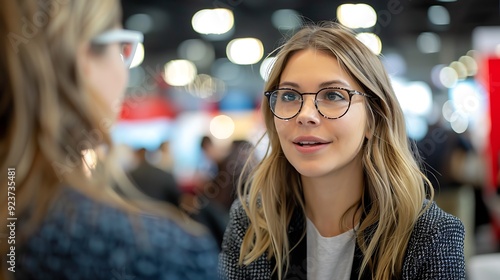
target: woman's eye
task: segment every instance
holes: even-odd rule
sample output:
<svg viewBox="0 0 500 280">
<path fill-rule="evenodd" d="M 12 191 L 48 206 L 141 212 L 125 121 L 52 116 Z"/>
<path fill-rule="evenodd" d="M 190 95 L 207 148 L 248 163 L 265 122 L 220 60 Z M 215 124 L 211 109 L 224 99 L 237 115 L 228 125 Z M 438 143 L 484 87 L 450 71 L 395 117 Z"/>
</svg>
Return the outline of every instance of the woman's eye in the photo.
<svg viewBox="0 0 500 280">
<path fill-rule="evenodd" d="M 281 100 L 284 101 L 290 102 L 291 101 L 295 101 L 299 99 L 298 94 L 294 92 L 286 92 L 282 94 Z"/>
<path fill-rule="evenodd" d="M 324 100 L 329 101 L 340 101 L 345 99 L 345 98 L 341 92 L 335 91 L 329 91 L 324 94 Z"/>
</svg>

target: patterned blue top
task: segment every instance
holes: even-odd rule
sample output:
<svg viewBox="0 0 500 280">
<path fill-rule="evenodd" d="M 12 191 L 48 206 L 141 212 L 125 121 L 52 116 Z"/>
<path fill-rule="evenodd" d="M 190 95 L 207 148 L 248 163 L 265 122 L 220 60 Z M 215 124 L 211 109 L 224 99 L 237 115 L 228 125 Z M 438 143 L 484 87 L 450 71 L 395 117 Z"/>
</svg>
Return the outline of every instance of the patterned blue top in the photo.
<svg viewBox="0 0 500 280">
<path fill-rule="evenodd" d="M 121 210 L 94 201 L 75 191 L 68 190 L 63 193 L 49 212 L 41 226 L 20 249 L 19 257 L 16 262 L 15 279 L 99 279 L 111 280 L 140 279 L 171 280 L 182 279 L 216 279 L 218 246 L 210 235 L 192 235 L 172 220 L 144 215 L 131 215 Z"/>
</svg>

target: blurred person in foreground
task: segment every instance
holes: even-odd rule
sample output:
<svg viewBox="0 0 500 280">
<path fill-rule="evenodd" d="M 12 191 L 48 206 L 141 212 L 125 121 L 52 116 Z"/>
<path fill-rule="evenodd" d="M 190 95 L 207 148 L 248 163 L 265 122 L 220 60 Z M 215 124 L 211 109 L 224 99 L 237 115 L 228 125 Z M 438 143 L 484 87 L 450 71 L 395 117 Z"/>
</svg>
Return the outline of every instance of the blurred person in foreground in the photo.
<svg viewBox="0 0 500 280">
<path fill-rule="evenodd" d="M 15 217 L 15 221 L 9 220 L 10 228 L 2 227 L 1 231 L 15 236 L 15 243 L 1 242 L 1 279 L 214 279 L 217 262 L 217 245 L 205 229 L 168 204 L 152 201 L 124 201 L 113 190 L 111 186 L 130 184 L 124 172 L 111 163 L 97 164 L 100 168 L 84 168 L 94 162 L 87 160 L 94 151 L 105 151 L 108 159 L 113 151 L 108 131 L 115 118 L 115 110 L 126 88 L 129 66 L 137 45 L 142 39 L 142 33 L 121 29 L 121 7 L 118 0 L 52 0 L 27 0 L 23 1 L 3 1 L 0 8 L 0 33 L 5 35 L 0 46 L 1 123 L 0 164 L 4 173 L 0 179 L 0 186 L 8 186 L 7 181 L 16 183 L 9 191 L 2 187 L 0 215 L 2 221 Z M 15 203 L 15 209 L 7 209 L 6 200 Z M 7 170 L 15 174 L 7 178 Z"/>
<path fill-rule="evenodd" d="M 406 133 L 404 117 L 381 61 L 349 30 L 333 23 L 304 26 L 280 48 L 266 84 L 262 107 L 269 143 L 267 154 L 251 174 L 239 199 L 232 206 L 219 260 L 220 277 L 224 279 L 373 279 L 377 280 L 398 279 L 465 279 L 464 242 L 464 227 L 459 219 L 443 211 L 432 201 L 433 190 L 424 183 L 430 183 L 422 172 L 411 151 Z"/>
</svg>

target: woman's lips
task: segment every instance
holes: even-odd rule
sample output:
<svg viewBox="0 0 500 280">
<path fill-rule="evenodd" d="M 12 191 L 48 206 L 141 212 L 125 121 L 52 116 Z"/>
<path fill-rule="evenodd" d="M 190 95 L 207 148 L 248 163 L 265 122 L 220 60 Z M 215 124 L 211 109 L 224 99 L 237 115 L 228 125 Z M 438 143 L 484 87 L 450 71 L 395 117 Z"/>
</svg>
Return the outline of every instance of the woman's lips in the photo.
<svg viewBox="0 0 500 280">
<path fill-rule="evenodd" d="M 293 142 L 295 147 L 299 152 L 304 153 L 313 153 L 318 151 L 326 147 L 326 146 L 332 142 L 330 142 L 314 137 L 299 137 L 293 140 Z"/>
<path fill-rule="evenodd" d="M 294 145 L 297 151 L 298 151 L 301 153 L 306 153 L 304 154 L 310 153 L 314 153 L 319 151 L 326 147 L 329 144 L 327 143 L 302 143 L 298 142 L 300 143 L 294 143 Z"/>
</svg>

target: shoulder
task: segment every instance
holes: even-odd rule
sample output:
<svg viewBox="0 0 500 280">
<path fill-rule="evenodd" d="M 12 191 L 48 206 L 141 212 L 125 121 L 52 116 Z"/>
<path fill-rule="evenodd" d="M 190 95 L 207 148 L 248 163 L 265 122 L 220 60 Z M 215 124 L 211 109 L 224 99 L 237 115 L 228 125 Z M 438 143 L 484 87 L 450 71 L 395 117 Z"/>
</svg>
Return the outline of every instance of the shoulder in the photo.
<svg viewBox="0 0 500 280">
<path fill-rule="evenodd" d="M 238 199 L 233 202 L 230 211 L 230 219 L 225 232 L 221 252 L 219 256 L 219 267 L 218 272 L 221 279 L 271 279 L 271 263 L 266 254 L 265 253 L 252 263 L 248 265 L 239 265 L 240 251 L 246 233 L 250 224 L 249 219 L 244 209 L 241 201 Z"/>
<path fill-rule="evenodd" d="M 420 236 L 440 234 L 446 233 L 450 233 L 454 234 L 458 237 L 463 236 L 465 231 L 462 222 L 456 217 L 443 211 L 435 202 L 425 201 L 423 207 L 428 207 L 421 215 L 417 220 L 412 235 L 416 237 Z"/>
<path fill-rule="evenodd" d="M 229 216 L 229 222 L 227 226 L 225 234 L 224 239 L 226 239 L 226 245 L 230 241 L 236 239 L 242 242 L 250 223 L 249 219 L 243 207 L 242 202 L 237 198 L 233 203 L 230 209 Z"/>
<path fill-rule="evenodd" d="M 431 246 L 440 246 L 449 241 L 451 246 L 454 244 L 459 245 L 463 245 L 465 234 L 465 230 L 461 221 L 456 217 L 442 210 L 435 202 L 425 201 L 423 207 L 426 207 L 425 211 L 418 218 L 412 232 L 409 245 L 408 244 L 410 250 L 412 246 L 417 247 L 428 248 Z"/>
<path fill-rule="evenodd" d="M 183 229 L 178 223 L 166 218 L 142 214 L 132 214 L 105 204 L 94 201 L 81 194 L 70 191 L 63 194 L 53 206 L 39 228 L 28 240 L 24 247 L 23 270 L 29 273 L 45 273 L 46 278 L 56 278 L 69 273 L 76 279 L 86 274 L 83 278 L 108 279 L 114 275 L 121 275 L 146 279 L 159 279 L 163 277 L 175 279 L 192 279 L 195 274 L 199 277 L 215 278 L 214 271 L 217 266 L 217 258 L 218 250 L 215 241 L 207 234 L 195 235 Z"/>
<path fill-rule="evenodd" d="M 457 218 L 445 212 L 441 209 L 433 202 L 426 201 L 423 207 L 427 207 L 418 219 L 413 229 L 407 248 L 403 268 L 404 279 L 465 279 L 464 241 L 465 235 L 464 227 L 461 221 Z"/>
<path fill-rule="evenodd" d="M 207 232 L 194 232 L 188 231 L 182 224 L 195 223 L 186 216 L 184 220 L 176 219 L 145 213 L 131 213 L 115 207 L 91 200 L 85 197 L 80 197 L 80 202 L 75 205 L 79 205 L 76 209 L 81 218 L 81 223 L 84 223 L 88 229 L 92 229 L 95 234 L 104 234 L 111 239 L 124 239 L 123 235 L 127 236 L 131 242 L 136 244 L 138 250 L 145 250 L 149 249 L 147 245 L 150 244 L 152 249 L 156 252 L 158 248 L 173 250 L 185 250 L 187 252 L 193 252 L 207 250 L 211 249 L 214 243 Z M 144 236 L 149 237 L 144 240 Z"/>
<path fill-rule="evenodd" d="M 248 223 L 248 217 L 245 211 L 242 203 L 240 199 L 235 199 L 235 200 L 231 206 L 230 211 L 231 218 L 235 219 L 235 220 Z"/>
</svg>

